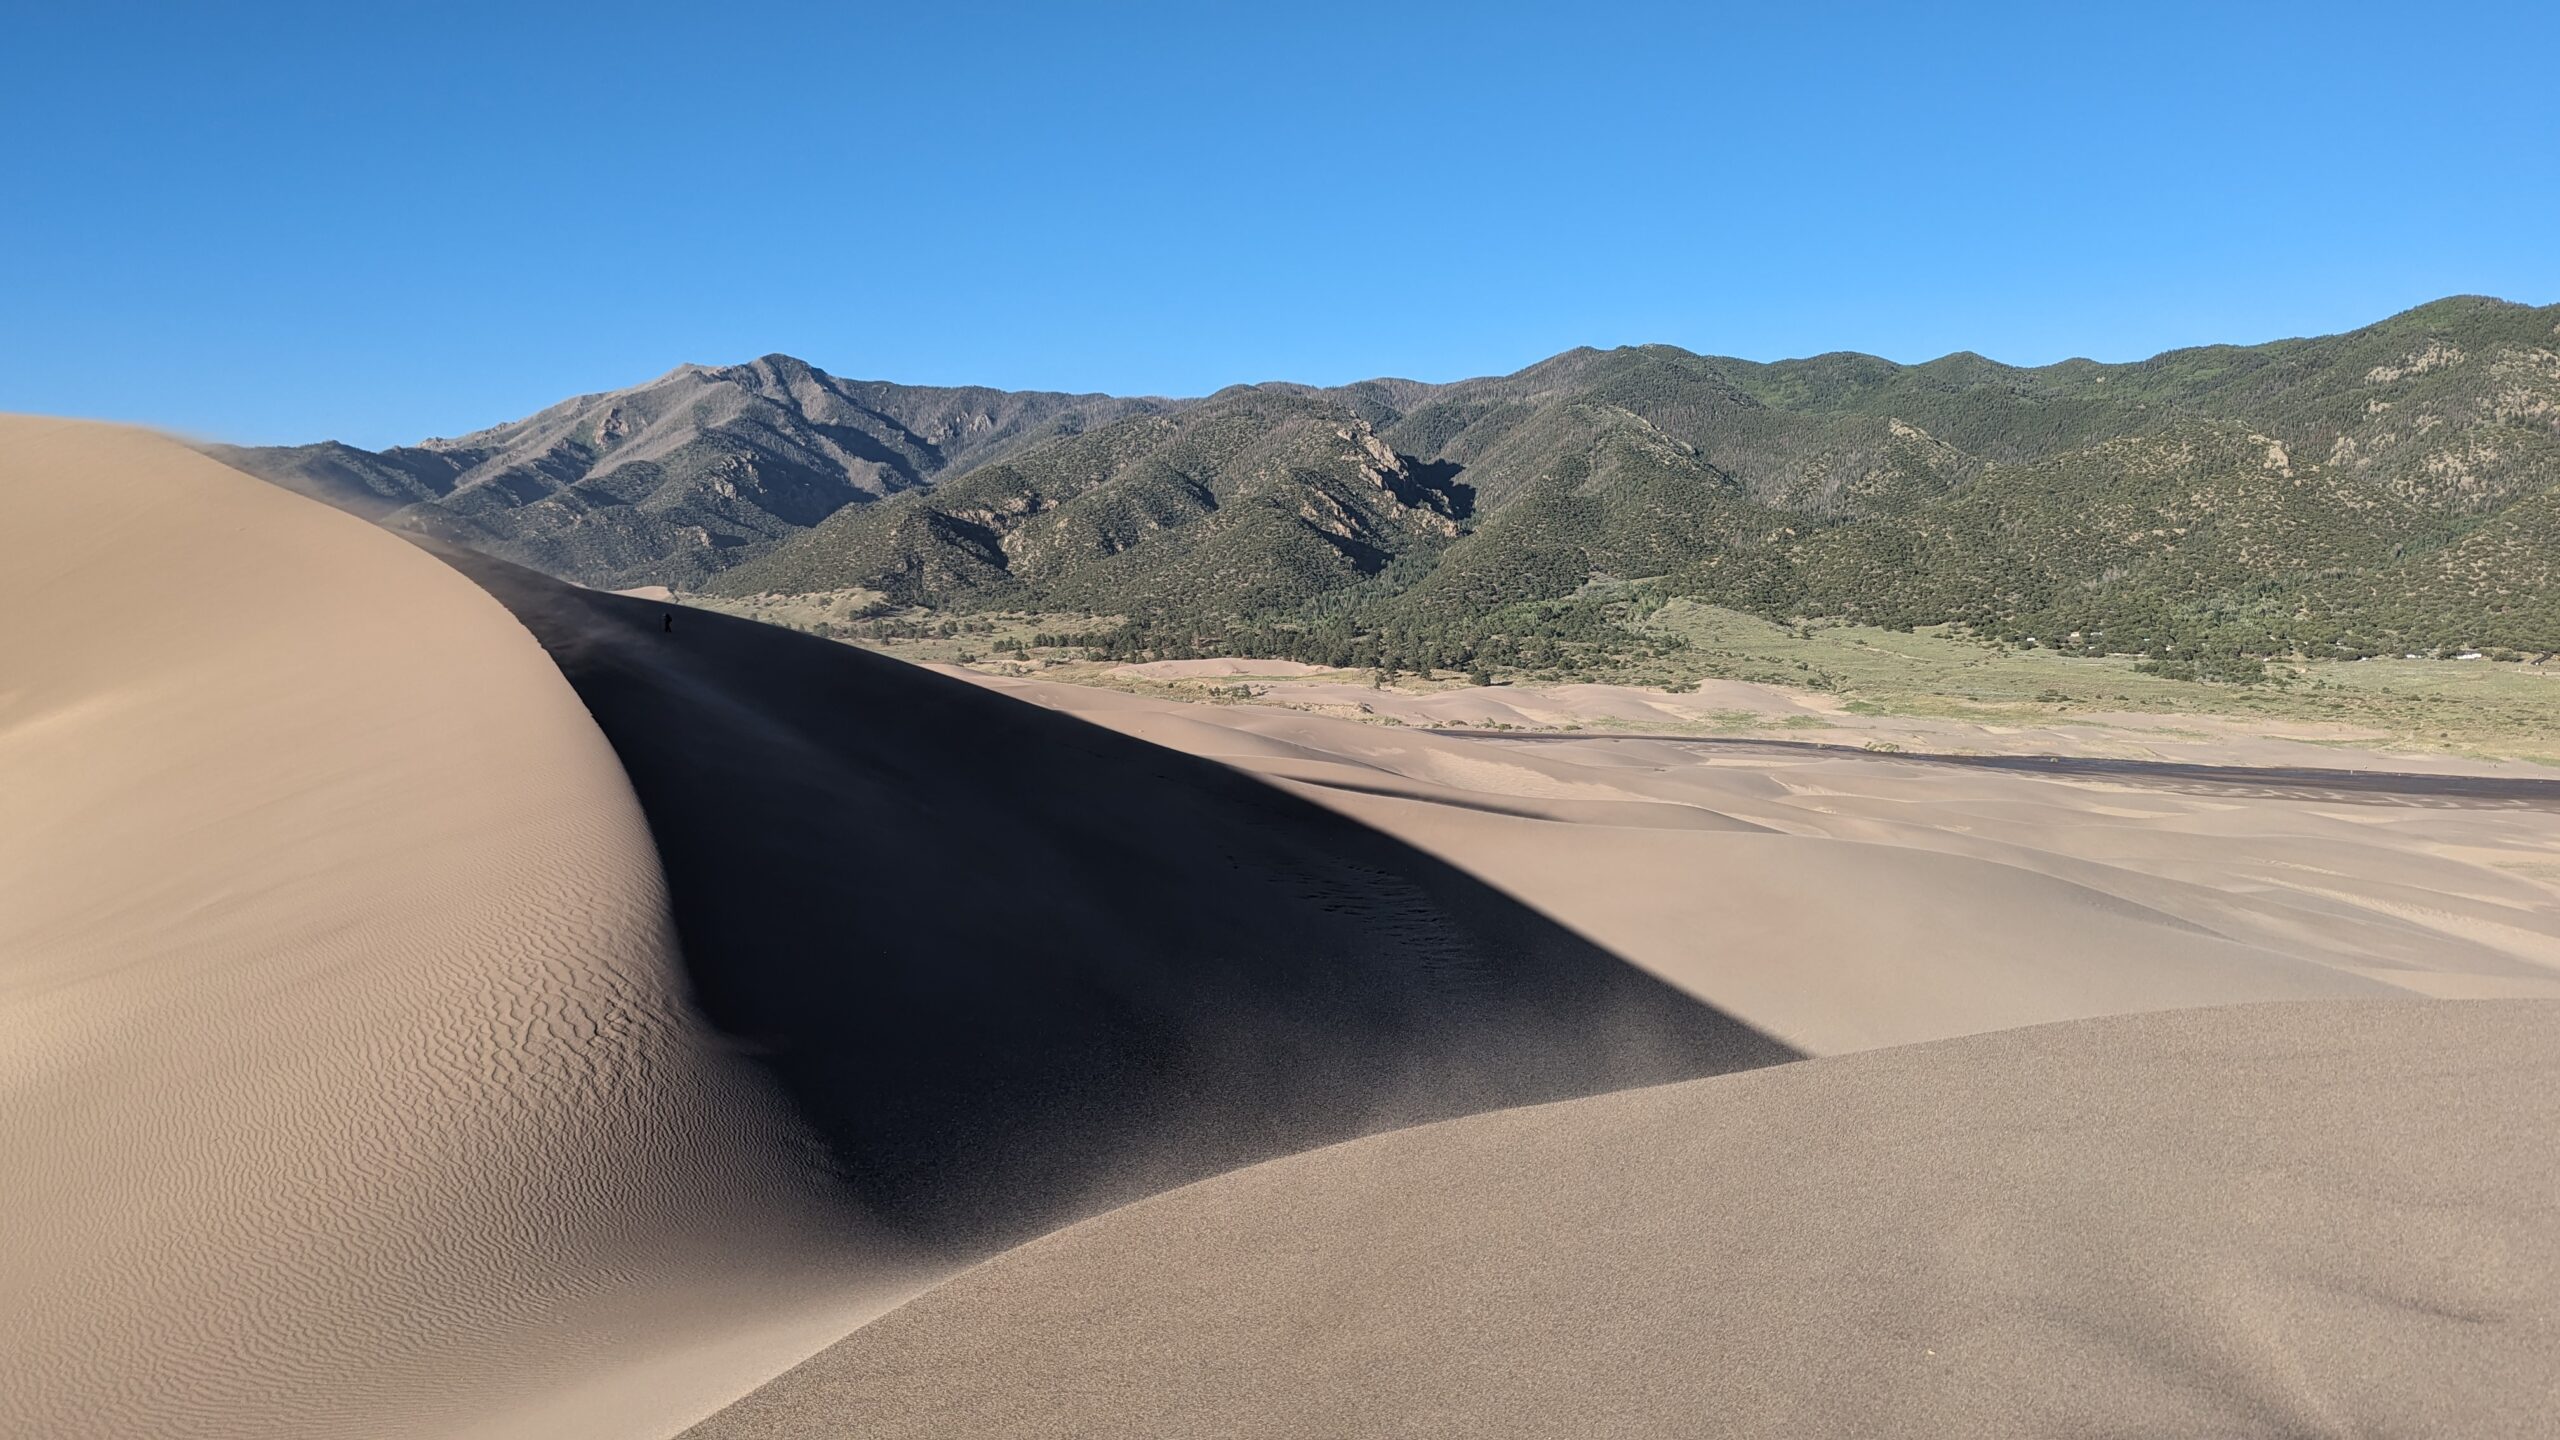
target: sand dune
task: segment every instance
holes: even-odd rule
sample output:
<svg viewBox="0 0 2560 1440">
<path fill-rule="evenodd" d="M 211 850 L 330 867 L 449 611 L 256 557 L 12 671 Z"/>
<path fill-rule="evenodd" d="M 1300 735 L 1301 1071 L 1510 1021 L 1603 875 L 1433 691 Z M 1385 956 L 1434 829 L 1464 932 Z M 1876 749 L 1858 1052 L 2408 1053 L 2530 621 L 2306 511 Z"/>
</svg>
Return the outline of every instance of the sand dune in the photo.
<svg viewBox="0 0 2560 1440">
<path fill-rule="evenodd" d="M 2520 1432 L 2554 1402 L 2553 1082 L 2560 995 L 2560 807 L 2529 786 L 2125 767 L 1960 766 L 1826 750 L 1606 737 L 1481 737 L 920 670 L 838 644 L 412 545 L 134 431 L 0 420 L 1 601 L 0 1026 L 0 1433 L 39 1435 L 663 1435 L 981 1434 Z M 1519 715 L 1615 713 L 1626 694 L 1505 695 Z"/>
<path fill-rule="evenodd" d="M 1107 1206 L 1254 1160 L 1425 1119 L 1771 1063 L 1794 1055 L 1438 859 L 1241 773 L 855 648 L 723 616 L 684 611 L 670 633 L 667 606 L 570 587 L 482 557 L 447 552 L 542 638 L 617 749 L 660 841 L 687 965 L 706 1015 L 753 1046 L 828 1143 L 840 1181 L 883 1223 L 937 1252 L 972 1257 Z"/>
<path fill-rule="evenodd" d="M 2560 1400 L 2560 1231 L 2550 1223 L 2560 1160 L 2560 1003 L 2327 1003 L 2174 1012 L 2003 1032 L 1478 1117 L 1376 1137 L 1226 1175 L 1038 1240 L 943 1285 L 692 1431 L 701 1440 L 862 1437 L 1368 1436 L 2541 1435 Z"/>
<path fill-rule="evenodd" d="M 133 431 L 23 419 L 0 428 L 0 515 L 24 549 L 0 580 L 14 630 L 0 748 L 10 807 L 0 819 L 0 1292 L 0 1431 L 51 1435 L 647 1435 L 674 1431 L 963 1263 L 1059 1223 L 1216 1171 L 1395 1125 L 1791 1059 L 1784 1048 L 1423 853 L 1236 772 L 859 651 L 693 613 L 671 634 L 654 602 L 595 594 L 456 556 L 540 631 L 554 658 L 478 585 L 406 542 Z"/>
<path fill-rule="evenodd" d="M 2081 772 L 1938 766 L 1894 757 L 1629 739 L 1453 737 L 1246 706 L 1190 706 L 1071 686 L 977 679 L 1125 733 L 1221 760 L 1441 855 L 1726 1012 L 1827 1060 L 1410 1130 L 1228 1175 L 1028 1244 L 933 1291 L 704 1423 L 707 1440 L 802 1436 L 1873 1433 L 2535 1433 L 2555 1370 L 2551 1044 L 2559 1026 L 2560 924 L 2560 812 L 2535 788 L 2114 767 Z M 2525 997 L 2446 1007 L 2423 996 Z"/>
<path fill-rule="evenodd" d="M 641 816 L 609 748 L 531 637 L 472 585 L 398 539 L 156 438 L 103 426 L 0 420 L 0 614 L 0 1070 L 0 1434 L 53 1437 L 666 1433 L 920 1283 L 836 1213 L 759 1078 L 704 1048 L 683 1012 L 658 867 Z"/>
</svg>

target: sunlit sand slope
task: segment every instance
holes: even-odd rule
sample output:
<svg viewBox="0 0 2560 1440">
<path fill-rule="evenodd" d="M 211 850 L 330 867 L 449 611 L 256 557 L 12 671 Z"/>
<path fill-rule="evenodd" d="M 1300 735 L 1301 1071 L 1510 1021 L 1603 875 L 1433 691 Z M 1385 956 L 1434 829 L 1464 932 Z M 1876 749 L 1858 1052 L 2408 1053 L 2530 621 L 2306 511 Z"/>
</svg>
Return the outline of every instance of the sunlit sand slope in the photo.
<svg viewBox="0 0 2560 1440">
<path fill-rule="evenodd" d="M 1239 1171 L 1121 1210 L 1010 1252 L 886 1317 L 698 1428 L 699 1439 L 1056 1437 L 2252 1435 L 2546 1436 L 2560 1398 L 2560 1002 L 2343 1002 L 2230 1007 L 2066 1023 L 1830 1059 L 1409 1129 Z"/>
<path fill-rule="evenodd" d="M 405 542 L 152 436 L 99 426 L 7 418 L 0 431 L 0 1021 L 0 1432 L 13 1436 L 647 1435 L 677 1429 L 912 1286 L 899 1261 L 831 1220 L 759 1082 L 705 1051 L 683 1013 L 657 859 L 614 755 L 539 646 L 481 591 Z"/>
</svg>

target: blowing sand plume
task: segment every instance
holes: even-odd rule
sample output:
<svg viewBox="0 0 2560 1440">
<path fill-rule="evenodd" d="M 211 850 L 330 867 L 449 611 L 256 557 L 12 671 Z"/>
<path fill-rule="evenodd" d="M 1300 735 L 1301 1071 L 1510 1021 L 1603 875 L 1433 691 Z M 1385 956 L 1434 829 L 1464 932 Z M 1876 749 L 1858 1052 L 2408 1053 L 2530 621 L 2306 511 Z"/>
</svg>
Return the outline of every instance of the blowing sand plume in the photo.
<svg viewBox="0 0 2560 1440">
<path fill-rule="evenodd" d="M 940 1253 L 970 1257 L 1125 1200 L 1234 1166 L 1400 1124 L 1788 1060 L 1796 1054 L 1425 852 L 1242 773 L 903 663 L 773 627 L 687 610 L 666 630 L 666 605 L 571 587 L 487 558 L 445 550 L 541 637 L 615 746 L 659 839 L 689 974 L 705 1015 L 758 1054 L 828 1144 L 838 1178 L 885 1226 Z"/>
</svg>

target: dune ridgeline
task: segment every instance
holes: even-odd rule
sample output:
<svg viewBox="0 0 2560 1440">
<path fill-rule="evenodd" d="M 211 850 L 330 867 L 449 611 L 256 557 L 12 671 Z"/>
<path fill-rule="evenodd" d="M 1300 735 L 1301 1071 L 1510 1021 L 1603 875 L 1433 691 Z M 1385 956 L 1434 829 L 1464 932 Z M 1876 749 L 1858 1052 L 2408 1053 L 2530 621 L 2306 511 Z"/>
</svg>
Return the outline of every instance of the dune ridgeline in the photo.
<svg viewBox="0 0 2560 1440">
<path fill-rule="evenodd" d="M 561 582 L 436 540 L 413 542 L 146 433 L 66 421 L 0 420 L 0 600 L 0 1362 L 0 1433 L 50 1436 L 920 1436 L 2162 1433 L 2532 1433 L 2559 1398 L 2560 815 L 2531 788 L 2428 791 L 1936 770 L 1877 756 L 1706 757 L 1666 741 L 1511 742 L 937 673 L 807 635 Z"/>
<path fill-rule="evenodd" d="M 6 1204 L 4 1428 L 42 1434 L 668 1434 L 923 1284 L 1039 1230 L 1218 1170 L 1397 1125 L 1784 1060 L 1792 1055 L 1442 862 L 1247 777 L 915 668 L 763 627 L 692 614 L 670 635 L 658 609 L 455 555 L 512 608 L 411 543 L 138 432 L 17 419 L 0 436 L 0 489 L 13 533 L 61 538 L 12 570 L 6 769 Z"/>
</svg>

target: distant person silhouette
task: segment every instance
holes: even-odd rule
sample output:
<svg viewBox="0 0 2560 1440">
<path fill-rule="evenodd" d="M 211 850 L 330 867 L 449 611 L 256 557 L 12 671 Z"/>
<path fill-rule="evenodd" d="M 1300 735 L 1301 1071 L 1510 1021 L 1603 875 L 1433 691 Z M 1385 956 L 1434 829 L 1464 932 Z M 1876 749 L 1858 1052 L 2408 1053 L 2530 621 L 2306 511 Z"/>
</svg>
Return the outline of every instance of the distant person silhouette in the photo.
<svg viewBox="0 0 2560 1440">
<path fill-rule="evenodd" d="M 673 625 L 673 619 L 672 612 L 662 612 L 663 633 L 672 633 Z"/>
</svg>

